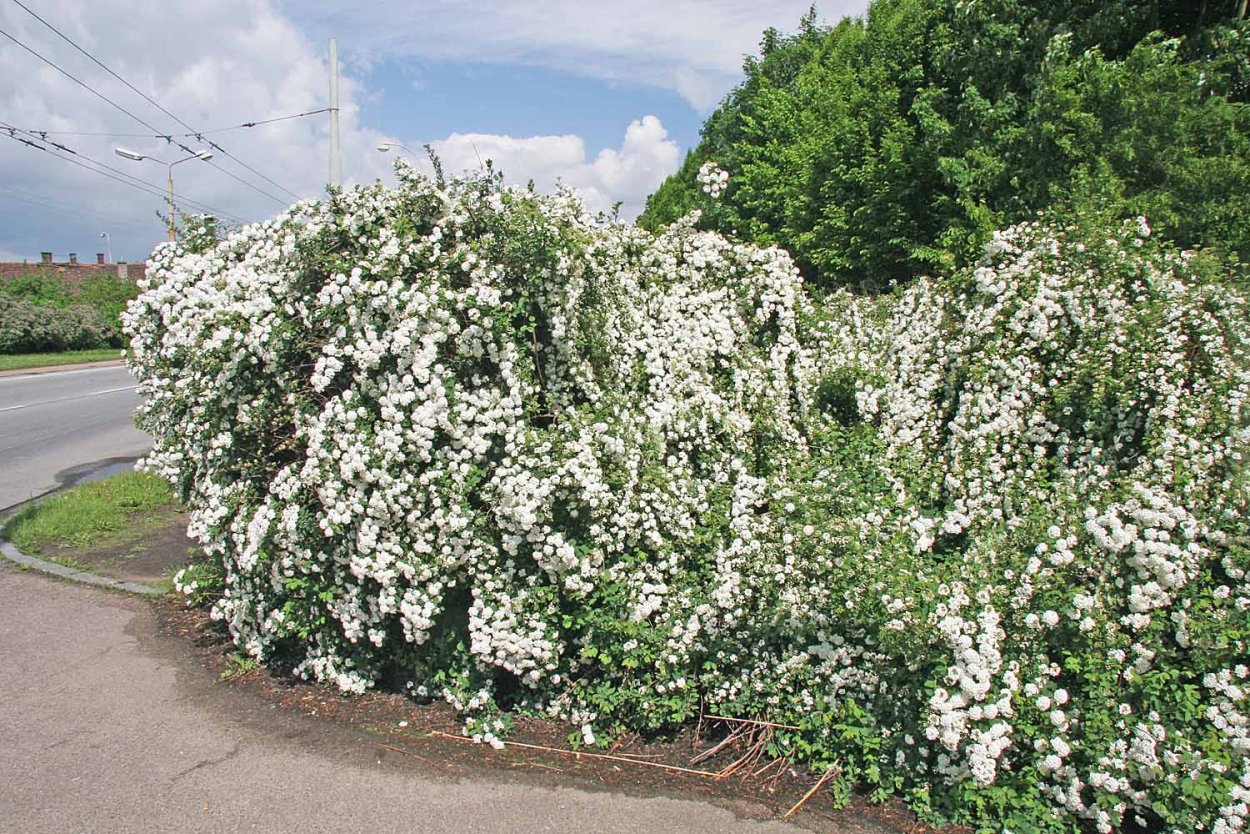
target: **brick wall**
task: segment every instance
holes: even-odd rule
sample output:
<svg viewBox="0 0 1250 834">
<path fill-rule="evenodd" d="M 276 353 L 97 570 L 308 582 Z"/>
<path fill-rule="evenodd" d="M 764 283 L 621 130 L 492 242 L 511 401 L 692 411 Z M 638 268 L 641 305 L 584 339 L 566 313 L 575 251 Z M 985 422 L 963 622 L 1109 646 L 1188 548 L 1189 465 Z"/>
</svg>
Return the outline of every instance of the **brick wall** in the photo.
<svg viewBox="0 0 1250 834">
<path fill-rule="evenodd" d="M 146 264 L 142 262 L 133 264 L 59 263 L 48 264 L 36 262 L 37 263 L 0 263 L 0 282 L 32 274 L 43 274 L 60 277 L 70 284 L 79 283 L 87 277 L 101 274 L 127 277 L 132 280 L 137 280 L 145 276 Z"/>
</svg>

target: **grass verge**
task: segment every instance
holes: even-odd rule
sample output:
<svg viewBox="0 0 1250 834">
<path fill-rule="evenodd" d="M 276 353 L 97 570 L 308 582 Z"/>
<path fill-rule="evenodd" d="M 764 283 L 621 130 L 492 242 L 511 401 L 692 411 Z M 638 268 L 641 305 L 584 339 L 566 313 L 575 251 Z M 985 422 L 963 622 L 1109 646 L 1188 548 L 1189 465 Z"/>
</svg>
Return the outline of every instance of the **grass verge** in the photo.
<svg viewBox="0 0 1250 834">
<path fill-rule="evenodd" d="M 49 353 L 0 355 L 0 371 L 15 370 L 69 364 L 75 364 L 116 359 L 121 355 L 117 348 L 107 348 L 103 349 Z"/>
<path fill-rule="evenodd" d="M 28 506 L 15 515 L 5 527 L 5 535 L 22 551 L 32 555 L 41 554 L 54 547 L 98 547 L 130 538 L 160 523 L 179 506 L 167 482 L 150 474 L 131 472 L 77 486 L 61 494 Z"/>
</svg>

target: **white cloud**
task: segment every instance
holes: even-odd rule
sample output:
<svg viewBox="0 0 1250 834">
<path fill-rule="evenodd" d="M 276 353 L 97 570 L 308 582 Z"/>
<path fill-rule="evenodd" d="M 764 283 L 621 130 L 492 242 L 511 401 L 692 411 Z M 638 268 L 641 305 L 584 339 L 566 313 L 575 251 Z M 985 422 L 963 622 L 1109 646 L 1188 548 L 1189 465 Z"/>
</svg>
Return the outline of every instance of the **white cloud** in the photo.
<svg viewBox="0 0 1250 834">
<path fill-rule="evenodd" d="M 116 257 L 141 258 L 162 235 L 160 219 L 166 170 L 155 162 L 137 162 L 116 157 L 112 150 L 120 145 L 170 162 L 187 154 L 154 137 L 75 135 L 85 133 L 187 133 L 184 128 L 111 77 L 14 4 L 0 4 L 0 27 L 157 129 L 152 131 L 6 40 L 0 38 L 0 120 L 25 129 L 73 132 L 49 136 L 67 148 L 149 182 L 159 194 L 146 194 L 0 136 L 0 181 L 21 192 L 0 192 L 0 248 L 30 256 L 47 247 L 94 253 L 100 231 L 111 232 Z M 210 4 L 188 0 L 100 0 L 89 4 L 64 0 L 40 5 L 39 14 L 142 91 L 201 131 L 325 107 L 327 82 L 324 52 L 266 0 L 217 0 Z M 246 185 L 199 161 L 187 161 L 174 168 L 176 191 L 248 221 L 270 216 L 294 199 L 282 187 L 304 197 L 321 192 L 328 172 L 328 124 L 323 115 L 250 129 L 216 133 L 207 137 L 278 185 L 266 181 L 218 151 L 212 162 L 239 177 Z M 342 123 L 344 175 L 366 181 L 388 172 L 387 161 L 373 149 L 381 134 L 359 124 L 360 85 L 347 75 L 342 82 Z M 62 211 L 32 203 L 31 198 L 62 207 Z M 197 149 L 199 141 L 179 140 Z"/>
<path fill-rule="evenodd" d="M 335 0 L 282 0 L 284 6 L 322 31 L 338 33 L 358 51 L 366 51 L 379 58 L 397 57 L 529 64 L 612 81 L 659 87 L 676 91 L 701 112 L 709 111 L 739 78 L 743 56 L 755 52 L 766 27 L 793 30 L 811 5 L 811 0 L 540 0 L 440 0 L 415 6 L 390 0 L 345 5 Z M 864 12 L 868 0 L 825 0 L 818 9 L 827 20 Z"/>
<path fill-rule="evenodd" d="M 520 184 L 532 179 L 538 189 L 551 192 L 558 181 L 575 188 L 593 210 L 608 210 L 619 200 L 623 217 L 633 218 L 640 212 L 646 197 L 680 164 L 680 150 L 657 117 L 649 115 L 630 123 L 619 149 L 602 149 L 594 159 L 588 159 L 585 144 L 580 137 L 573 135 L 538 136 L 521 138 L 503 135 L 457 133 L 431 144 L 450 174 L 476 168 L 484 161 L 491 160 L 510 182 Z"/>
<path fill-rule="evenodd" d="M 581 0 L 516 3 L 503 0 L 437 0 L 417 10 L 382 1 L 344 10 L 330 0 L 66 0 L 49 0 L 37 10 L 76 42 L 197 129 L 205 130 L 325 107 L 327 82 L 324 40 L 309 33 L 335 31 L 354 64 L 380 57 L 461 60 L 536 65 L 607 80 L 674 89 L 698 107 L 709 108 L 737 80 L 742 54 L 753 51 L 764 27 L 797 21 L 809 0 L 637 0 L 627 3 Z M 183 154 L 158 138 L 80 134 L 186 133 L 185 129 L 116 81 L 14 4 L 0 3 L 0 26 L 156 128 L 144 127 L 5 39 L 0 40 L 0 120 L 25 129 L 70 132 L 50 136 L 70 149 L 149 182 L 156 194 L 145 194 L 0 136 L 0 230 L 0 252 L 37 259 L 39 251 L 95 253 L 101 231 L 111 232 L 115 257 L 139 259 L 161 238 L 165 170 L 159 164 L 118 159 L 112 151 L 119 144 L 169 161 Z M 625 216 L 636 215 L 645 198 L 679 163 L 680 151 L 657 118 L 648 115 L 629 125 L 620 147 L 595 152 L 577 135 L 531 137 L 456 133 L 434 142 L 452 171 L 475 166 L 479 155 L 492 158 L 514 183 L 532 179 L 545 190 L 560 180 L 578 189 L 596 209 L 621 200 Z M 305 197 L 320 193 L 327 174 L 328 120 L 321 115 L 210 135 L 222 147 L 283 187 Z M 213 162 L 247 184 L 195 160 L 174 168 L 177 192 L 250 221 L 273 215 L 291 196 L 219 152 Z M 348 64 L 341 82 L 343 169 L 348 182 L 390 178 L 390 160 L 375 149 L 384 134 L 360 121 L 360 105 L 375 100 Z M 826 15 L 860 10 L 865 0 L 835 0 Z"/>
</svg>

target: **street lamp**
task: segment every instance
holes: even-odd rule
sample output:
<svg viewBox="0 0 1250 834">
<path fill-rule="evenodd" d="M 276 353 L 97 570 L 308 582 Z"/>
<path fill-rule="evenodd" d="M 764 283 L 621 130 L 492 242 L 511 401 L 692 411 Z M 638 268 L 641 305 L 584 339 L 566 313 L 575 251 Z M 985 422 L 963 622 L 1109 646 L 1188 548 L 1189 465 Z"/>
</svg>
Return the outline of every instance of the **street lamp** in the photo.
<svg viewBox="0 0 1250 834">
<path fill-rule="evenodd" d="M 112 263 L 113 259 L 111 249 L 111 239 L 108 232 L 101 232 L 100 237 L 106 240 L 107 263 Z"/>
<path fill-rule="evenodd" d="M 383 153 L 388 153 L 392 147 L 403 149 L 414 156 L 419 156 L 412 149 L 398 142 L 388 142 L 381 142 L 377 147 L 377 150 Z"/>
<path fill-rule="evenodd" d="M 168 200 L 170 207 L 170 213 L 168 223 L 168 236 L 170 241 L 175 240 L 175 221 L 176 209 L 173 186 L 172 169 L 175 165 L 194 159 L 206 161 L 211 159 L 213 155 L 210 151 L 202 150 L 184 158 L 172 162 L 168 162 L 146 155 L 122 148 L 114 148 L 115 152 L 118 156 L 135 161 L 151 160 L 167 166 L 167 176 Z"/>
</svg>

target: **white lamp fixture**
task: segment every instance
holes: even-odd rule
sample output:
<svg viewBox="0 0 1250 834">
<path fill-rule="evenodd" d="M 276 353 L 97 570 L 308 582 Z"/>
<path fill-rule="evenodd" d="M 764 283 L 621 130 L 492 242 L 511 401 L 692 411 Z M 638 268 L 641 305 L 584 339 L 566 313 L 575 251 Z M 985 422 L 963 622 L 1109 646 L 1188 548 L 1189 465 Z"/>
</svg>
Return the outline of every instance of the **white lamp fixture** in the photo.
<svg viewBox="0 0 1250 834">
<path fill-rule="evenodd" d="M 387 141 L 381 143 L 377 146 L 377 150 L 383 153 L 387 153 L 393 148 L 398 148 L 406 151 L 415 156 L 417 155 L 412 149 L 398 142 Z"/>
<path fill-rule="evenodd" d="M 172 242 L 175 238 L 175 216 L 177 212 L 174 195 L 172 173 L 173 166 L 194 159 L 207 161 L 213 158 L 213 153 L 207 150 L 201 150 L 191 155 L 172 162 L 166 162 L 157 158 L 119 147 L 114 149 L 117 155 L 130 160 L 136 161 L 151 160 L 167 166 L 167 198 L 170 208 L 168 223 L 168 239 Z"/>
</svg>

